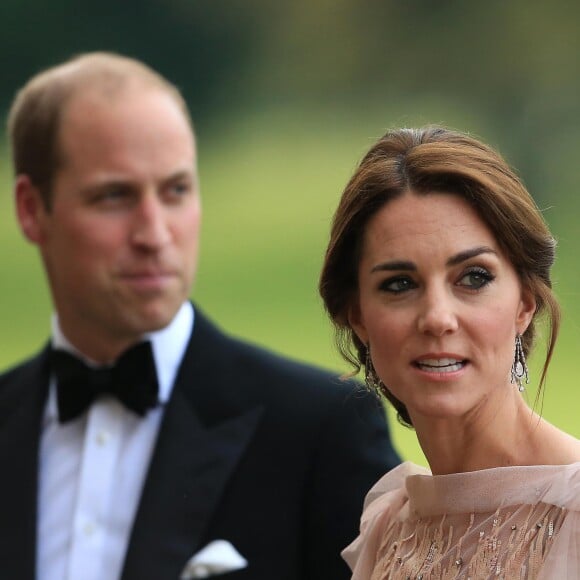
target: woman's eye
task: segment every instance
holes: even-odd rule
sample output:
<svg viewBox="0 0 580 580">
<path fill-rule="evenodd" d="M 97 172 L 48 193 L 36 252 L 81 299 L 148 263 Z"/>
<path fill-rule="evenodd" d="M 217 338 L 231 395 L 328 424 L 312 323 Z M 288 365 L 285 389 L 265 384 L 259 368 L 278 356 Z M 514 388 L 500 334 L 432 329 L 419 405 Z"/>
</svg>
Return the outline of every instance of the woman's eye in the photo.
<svg viewBox="0 0 580 580">
<path fill-rule="evenodd" d="M 401 293 L 407 291 L 416 287 L 415 282 L 411 279 L 407 277 L 398 277 L 392 278 L 386 280 L 381 283 L 380 288 L 383 292 L 384 291 L 396 294 Z"/>
<path fill-rule="evenodd" d="M 482 288 L 491 282 L 495 277 L 486 270 L 482 268 L 477 268 L 469 271 L 464 274 L 459 281 L 459 285 L 472 289 L 477 290 Z"/>
</svg>

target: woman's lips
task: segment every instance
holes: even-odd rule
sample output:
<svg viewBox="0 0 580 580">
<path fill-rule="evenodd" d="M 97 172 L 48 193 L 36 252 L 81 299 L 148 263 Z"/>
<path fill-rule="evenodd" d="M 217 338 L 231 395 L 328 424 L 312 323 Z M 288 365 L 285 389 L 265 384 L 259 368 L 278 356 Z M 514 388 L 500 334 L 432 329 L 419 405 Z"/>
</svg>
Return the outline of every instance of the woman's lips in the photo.
<svg viewBox="0 0 580 580">
<path fill-rule="evenodd" d="M 465 367 L 468 362 L 466 359 L 462 359 L 458 357 L 429 357 L 414 361 L 414 366 L 423 371 L 431 373 L 440 373 L 445 374 L 459 371 Z"/>
</svg>

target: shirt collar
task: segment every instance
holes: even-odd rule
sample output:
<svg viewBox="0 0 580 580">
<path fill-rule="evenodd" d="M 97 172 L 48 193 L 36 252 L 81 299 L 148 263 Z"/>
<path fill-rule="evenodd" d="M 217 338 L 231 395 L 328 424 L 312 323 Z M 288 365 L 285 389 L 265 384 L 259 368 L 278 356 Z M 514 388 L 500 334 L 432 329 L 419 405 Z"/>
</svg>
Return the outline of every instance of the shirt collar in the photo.
<svg viewBox="0 0 580 580">
<path fill-rule="evenodd" d="M 151 340 L 159 387 L 159 400 L 163 405 L 169 400 L 178 371 L 193 329 L 195 314 L 193 306 L 190 302 L 186 301 L 182 305 L 168 326 L 158 331 L 145 334 L 142 340 Z M 57 314 L 53 314 L 52 321 L 52 344 L 54 348 L 62 349 L 74 354 L 90 365 L 94 365 L 94 362 L 89 360 L 72 345 L 63 334 L 60 327 Z"/>
</svg>

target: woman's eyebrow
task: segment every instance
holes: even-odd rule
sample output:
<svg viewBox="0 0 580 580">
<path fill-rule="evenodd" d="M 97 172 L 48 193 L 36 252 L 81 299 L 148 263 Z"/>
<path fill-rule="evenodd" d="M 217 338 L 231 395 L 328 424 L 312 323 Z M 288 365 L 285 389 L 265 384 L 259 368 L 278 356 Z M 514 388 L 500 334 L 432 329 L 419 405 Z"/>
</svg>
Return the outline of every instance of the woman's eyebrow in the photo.
<svg viewBox="0 0 580 580">
<path fill-rule="evenodd" d="M 497 255 L 497 252 L 489 246 L 480 246 L 460 252 L 449 258 L 446 263 L 447 266 L 453 266 L 480 255 L 489 253 Z M 384 271 L 417 271 L 417 265 L 411 261 L 403 260 L 393 260 L 395 261 L 383 262 L 372 267 L 371 272 L 372 273 Z"/>
<path fill-rule="evenodd" d="M 463 251 L 455 255 L 448 259 L 446 263 L 448 266 L 452 266 L 457 265 L 465 261 L 480 255 L 489 253 L 497 255 L 497 252 L 489 246 L 479 246 L 474 248 Z"/>
<path fill-rule="evenodd" d="M 416 265 L 410 261 L 393 261 L 389 262 L 386 262 L 375 265 L 371 270 L 371 273 L 382 271 L 416 271 L 417 269 Z"/>
</svg>

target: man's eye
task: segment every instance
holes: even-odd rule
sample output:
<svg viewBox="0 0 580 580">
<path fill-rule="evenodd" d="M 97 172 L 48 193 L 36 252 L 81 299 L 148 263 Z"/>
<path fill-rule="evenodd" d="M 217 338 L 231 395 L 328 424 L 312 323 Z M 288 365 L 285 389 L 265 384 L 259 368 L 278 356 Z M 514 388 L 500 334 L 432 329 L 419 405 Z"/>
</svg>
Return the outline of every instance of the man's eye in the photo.
<svg viewBox="0 0 580 580">
<path fill-rule="evenodd" d="M 391 278 L 386 280 L 381 283 L 380 288 L 382 291 L 389 292 L 395 294 L 401 293 L 416 287 L 415 282 L 411 279 L 407 277 L 397 277 L 395 278 Z"/>
<path fill-rule="evenodd" d="M 126 189 L 120 188 L 113 188 L 107 189 L 101 191 L 96 194 L 95 199 L 96 202 L 108 202 L 121 200 L 127 197 L 128 193 Z"/>
<path fill-rule="evenodd" d="M 459 285 L 466 287 L 470 289 L 478 290 L 484 287 L 494 279 L 493 275 L 483 268 L 475 268 L 465 273 L 459 281 Z"/>
<path fill-rule="evenodd" d="M 126 196 L 126 191 L 118 189 L 114 189 L 106 192 L 103 195 L 104 198 L 111 199 L 118 199 L 122 198 Z"/>
<path fill-rule="evenodd" d="M 191 189 L 191 186 L 189 182 L 176 182 L 170 186 L 170 192 L 174 195 L 180 196 L 189 193 Z"/>
</svg>

